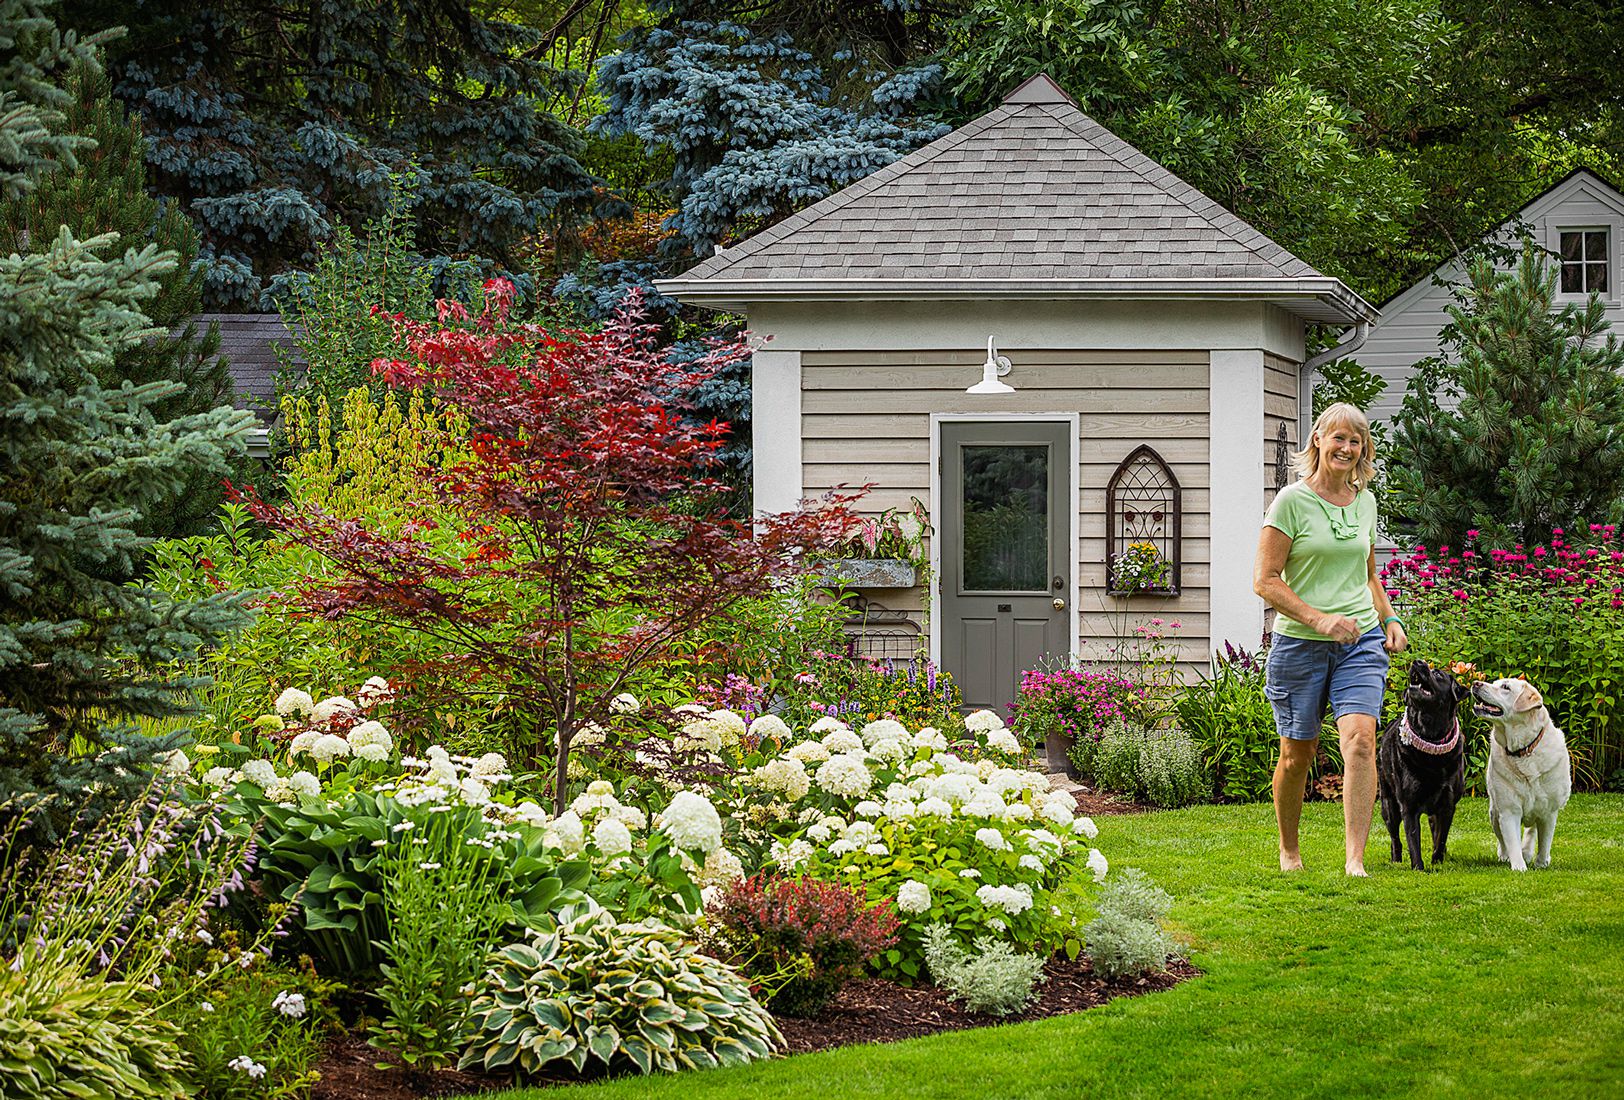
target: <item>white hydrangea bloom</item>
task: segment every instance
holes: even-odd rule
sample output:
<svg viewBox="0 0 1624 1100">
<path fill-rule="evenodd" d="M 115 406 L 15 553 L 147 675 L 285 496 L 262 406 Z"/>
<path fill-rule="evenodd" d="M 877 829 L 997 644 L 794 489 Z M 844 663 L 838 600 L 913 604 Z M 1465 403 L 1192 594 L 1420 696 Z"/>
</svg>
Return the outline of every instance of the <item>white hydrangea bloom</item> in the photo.
<svg viewBox="0 0 1624 1100">
<path fill-rule="evenodd" d="M 914 880 L 908 880 L 899 886 L 897 898 L 897 907 L 900 912 L 912 914 L 924 912 L 930 909 L 932 902 L 930 890 L 927 884 Z"/>
<path fill-rule="evenodd" d="M 707 854 L 704 864 L 700 867 L 696 877 L 696 882 L 703 886 L 716 887 L 726 887 L 745 875 L 744 868 L 741 861 L 731 852 L 724 847 L 719 846 Z"/>
<path fill-rule="evenodd" d="M 1091 848 L 1087 861 L 1087 866 L 1094 875 L 1096 882 L 1102 882 L 1107 875 L 1109 866 L 1105 856 L 1097 849 Z"/>
<path fill-rule="evenodd" d="M 585 722 L 576 727 L 571 738 L 571 746 L 585 748 L 604 744 L 607 736 L 606 732 L 599 724 L 592 722 Z M 555 731 L 555 745 L 559 739 Z"/>
<path fill-rule="evenodd" d="M 387 752 L 393 745 L 392 737 L 382 723 L 375 720 L 368 720 L 358 724 L 349 731 L 347 738 L 353 750 L 364 746 L 379 745 Z"/>
<path fill-rule="evenodd" d="M 972 713 L 965 718 L 965 725 L 967 730 L 978 733 L 985 733 L 995 730 L 1004 728 L 1005 724 L 1002 718 L 996 712 L 986 709 L 981 709 Z"/>
<path fill-rule="evenodd" d="M 868 855 L 879 857 L 883 857 L 890 854 L 888 846 L 882 842 L 877 842 L 867 845 L 864 850 Z"/>
<path fill-rule="evenodd" d="M 986 741 L 989 748 L 1010 755 L 1019 755 L 1021 751 L 1020 743 L 1008 729 L 1001 728 L 987 732 Z"/>
<path fill-rule="evenodd" d="M 997 886 L 989 884 L 978 888 L 976 895 L 985 907 L 1001 910 L 1013 917 L 1033 907 L 1033 896 L 1029 886 L 1022 884 L 1011 886 Z"/>
<path fill-rule="evenodd" d="M 821 822 L 817 822 L 807 827 L 806 834 L 811 840 L 821 844 L 827 842 L 833 835 L 833 829 Z"/>
<path fill-rule="evenodd" d="M 980 879 L 981 873 L 978 869 L 972 868 L 964 868 L 959 873 L 960 878 L 973 879 Z"/>
<path fill-rule="evenodd" d="M 986 780 L 987 785 L 1002 797 L 1024 790 L 1024 783 L 1021 772 L 1006 768 L 996 768 Z"/>
<path fill-rule="evenodd" d="M 276 778 L 275 766 L 269 761 L 262 759 L 253 759 L 242 764 L 239 770 L 241 778 L 262 788 L 267 788 Z"/>
<path fill-rule="evenodd" d="M 942 753 L 935 758 L 935 762 L 940 770 L 944 773 L 970 776 L 979 782 L 979 763 L 964 760 L 952 753 Z"/>
<path fill-rule="evenodd" d="M 810 733 L 820 735 L 842 730 L 849 732 L 849 725 L 832 715 L 826 715 L 816 720 L 809 728 Z"/>
<path fill-rule="evenodd" d="M 1036 850 L 1042 850 L 1052 854 L 1058 854 L 1063 846 L 1063 841 L 1053 833 L 1044 829 L 1023 829 L 1019 835 L 1027 840 L 1030 847 Z"/>
<path fill-rule="evenodd" d="M 882 813 L 888 820 L 899 821 L 907 820 L 916 814 L 916 805 L 912 801 L 900 800 L 888 800 L 882 807 Z"/>
<path fill-rule="evenodd" d="M 867 793 L 872 785 L 872 775 L 862 758 L 853 755 L 842 754 L 833 756 L 819 767 L 816 773 L 817 783 L 822 790 L 838 797 L 857 798 Z"/>
<path fill-rule="evenodd" d="M 990 827 L 985 827 L 977 830 L 975 835 L 977 842 L 990 849 L 998 851 L 1009 851 L 1013 848 L 1000 830 Z"/>
<path fill-rule="evenodd" d="M 314 701 L 310 694 L 296 688 L 289 687 L 282 692 L 275 701 L 274 708 L 277 714 L 284 718 L 301 717 L 310 715 L 314 707 Z"/>
<path fill-rule="evenodd" d="M 202 778 L 202 783 L 208 787 L 223 787 L 235 782 L 239 774 L 236 770 L 225 766 L 217 766 L 207 770 Z"/>
<path fill-rule="evenodd" d="M 964 805 L 963 812 L 964 816 L 999 819 L 1005 815 L 1005 805 L 996 795 L 989 791 L 983 790 Z"/>
<path fill-rule="evenodd" d="M 320 731 L 312 730 L 306 730 L 294 736 L 290 744 L 289 752 L 291 758 L 308 753 L 313 745 L 322 735 Z"/>
<path fill-rule="evenodd" d="M 647 819 L 645 812 L 638 807 L 621 804 L 609 808 L 609 816 L 625 825 L 629 830 L 640 831 L 646 827 Z"/>
<path fill-rule="evenodd" d="M 570 809 L 583 819 L 596 811 L 603 810 L 612 812 L 621 803 L 611 794 L 596 792 L 591 788 L 598 785 L 594 783 L 584 792 L 576 797 L 570 804 Z"/>
<path fill-rule="evenodd" d="M 882 813 L 882 804 L 870 799 L 864 799 L 856 804 L 852 812 L 861 818 L 876 818 Z"/>
<path fill-rule="evenodd" d="M 818 741 L 805 741 L 792 746 L 785 751 L 785 755 L 806 764 L 821 763 L 829 759 L 832 754 L 828 748 Z"/>
<path fill-rule="evenodd" d="M 1089 816 L 1079 816 L 1072 823 L 1073 831 L 1090 839 L 1096 838 L 1098 834 L 1098 828 Z"/>
<path fill-rule="evenodd" d="M 722 733 L 717 724 L 707 719 L 695 719 L 681 725 L 680 734 L 673 740 L 674 747 L 680 750 L 701 750 L 711 752 L 719 752 L 722 747 Z"/>
<path fill-rule="evenodd" d="M 810 791 L 810 781 L 802 764 L 794 758 L 780 757 L 754 770 L 751 774 L 753 782 L 762 789 L 782 794 L 787 801 L 797 802 Z"/>
<path fill-rule="evenodd" d="M 484 782 L 473 776 L 469 776 L 462 779 L 459 786 L 462 800 L 467 806 L 482 807 L 490 803 L 490 791 Z"/>
<path fill-rule="evenodd" d="M 1019 857 L 1019 865 L 1024 868 L 1031 870 L 1035 872 L 1042 873 L 1044 866 L 1040 858 L 1033 854 L 1025 854 Z"/>
<path fill-rule="evenodd" d="M 1061 792 L 1053 792 L 1040 803 L 1039 812 L 1044 819 L 1051 823 L 1064 828 L 1069 828 L 1073 825 L 1075 803 L 1071 796 Z"/>
<path fill-rule="evenodd" d="M 521 802 L 514 808 L 513 815 L 515 821 L 536 827 L 544 827 L 548 825 L 551 819 L 550 814 L 533 801 L 527 800 Z"/>
<path fill-rule="evenodd" d="M 755 719 L 750 725 L 748 731 L 751 736 L 759 738 L 770 738 L 781 743 L 791 735 L 791 730 L 780 716 L 772 714 L 765 714 Z"/>
<path fill-rule="evenodd" d="M 815 855 L 815 848 L 805 840 L 795 839 L 787 845 L 776 839 L 770 846 L 768 856 L 770 861 L 776 864 L 781 871 L 793 871 Z"/>
<path fill-rule="evenodd" d="M 288 777 L 288 782 L 298 794 L 304 797 L 319 797 L 321 793 L 321 787 L 319 779 L 309 771 L 299 770 Z"/>
<path fill-rule="evenodd" d="M 947 750 L 948 743 L 944 734 L 936 728 L 927 726 L 922 728 L 914 734 L 912 741 L 915 748 L 926 748 L 936 752 L 943 752 Z"/>
<path fill-rule="evenodd" d="M 709 719 L 717 731 L 723 746 L 737 745 L 747 731 L 747 727 L 742 717 L 732 710 L 721 709 L 710 712 Z"/>
<path fill-rule="evenodd" d="M 348 757 L 351 753 L 351 747 L 348 741 L 342 737 L 334 734 L 323 734 L 310 746 L 310 755 L 319 762 L 327 762 L 337 759 Z"/>
<path fill-rule="evenodd" d="M 288 779 L 279 776 L 264 788 L 266 797 L 279 805 L 290 806 L 297 804 L 298 795 Z"/>
<path fill-rule="evenodd" d="M 353 749 L 353 754 L 356 758 L 371 762 L 381 762 L 387 760 L 389 754 L 387 748 L 380 744 L 370 743 Z"/>
<path fill-rule="evenodd" d="M 860 737 L 851 731 L 842 729 L 833 731 L 823 736 L 821 744 L 832 754 L 850 754 L 863 752 L 865 747 Z"/>
<path fill-rule="evenodd" d="M 954 809 L 952 803 L 937 797 L 928 797 L 918 803 L 917 808 L 918 815 L 948 818 L 953 816 Z"/>
<path fill-rule="evenodd" d="M 593 840 L 601 854 L 612 857 L 623 855 L 630 852 L 632 845 L 631 834 L 624 824 L 612 817 L 606 816 L 597 822 L 593 829 Z"/>
<path fill-rule="evenodd" d="M 956 806 L 966 805 L 977 793 L 980 784 L 970 776 L 951 774 L 936 776 L 927 787 L 929 797 L 944 800 Z"/>
<path fill-rule="evenodd" d="M 346 697 L 338 696 L 325 699 L 315 705 L 310 712 L 310 718 L 313 723 L 322 723 L 343 714 L 353 713 L 359 709 L 356 703 Z"/>
<path fill-rule="evenodd" d="M 891 719 L 879 719 L 868 723 L 861 729 L 861 737 L 864 743 L 871 746 L 880 741 L 886 740 L 901 741 L 909 736 L 907 731 L 901 723 Z"/>
<path fill-rule="evenodd" d="M 988 758 L 977 761 L 976 765 L 978 778 L 985 782 L 995 775 L 1000 769 L 999 764 L 995 760 Z"/>
<path fill-rule="evenodd" d="M 373 676 L 364 682 L 358 690 L 357 698 L 362 709 L 370 709 L 393 698 L 394 692 L 391 686 L 386 679 L 380 676 Z"/>
<path fill-rule="evenodd" d="M 688 791 L 681 791 L 674 796 L 671 802 L 659 816 L 661 827 L 677 847 L 708 852 L 720 845 L 722 840 L 722 824 L 715 807 L 702 795 Z"/>
<path fill-rule="evenodd" d="M 898 763 L 911 755 L 911 750 L 900 741 L 892 739 L 883 739 L 874 743 L 869 750 L 872 758 L 883 763 Z"/>
<path fill-rule="evenodd" d="M 1027 821 L 1032 819 L 1034 815 L 1032 808 L 1026 802 L 1016 802 L 1006 806 L 1003 811 L 1005 818 L 1014 821 Z"/>
<path fill-rule="evenodd" d="M 585 842 L 583 821 L 572 811 L 567 811 L 547 824 L 544 839 L 545 846 L 558 848 L 567 857 L 577 856 L 582 852 Z"/>
<path fill-rule="evenodd" d="M 181 749 L 175 749 L 161 755 L 163 773 L 172 776 L 186 776 L 190 774 L 192 765 L 186 754 Z"/>
<path fill-rule="evenodd" d="M 610 710 L 617 714 L 636 714 L 640 712 L 641 706 L 639 699 L 633 694 L 629 692 L 622 692 L 613 697 L 610 702 Z"/>
</svg>

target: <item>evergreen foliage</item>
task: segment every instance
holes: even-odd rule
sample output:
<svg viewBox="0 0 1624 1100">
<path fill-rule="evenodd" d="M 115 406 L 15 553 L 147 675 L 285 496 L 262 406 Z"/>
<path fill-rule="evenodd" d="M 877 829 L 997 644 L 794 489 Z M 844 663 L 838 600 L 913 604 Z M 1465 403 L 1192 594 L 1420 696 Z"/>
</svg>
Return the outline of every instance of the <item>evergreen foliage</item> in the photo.
<svg viewBox="0 0 1624 1100">
<path fill-rule="evenodd" d="M 1556 303 L 1556 274 L 1530 246 L 1513 272 L 1497 271 L 1487 259 L 1472 264 L 1461 304 L 1452 307 L 1442 338 L 1446 354 L 1419 363 L 1394 425 L 1389 478 L 1394 511 L 1413 522 L 1413 536 L 1427 546 L 1462 546 L 1468 530 L 1477 529 L 1487 545 L 1540 544 L 1565 523 L 1618 521 L 1624 514 L 1624 351 L 1611 333 L 1599 295 L 1582 303 Z"/>
<path fill-rule="evenodd" d="M 176 737 L 142 737 L 133 722 L 182 715 L 190 681 L 165 677 L 164 665 L 188 657 L 242 620 L 241 595 L 218 594 L 188 602 L 170 600 L 136 581 L 148 540 L 134 530 L 145 511 L 169 499 L 200 469 L 224 476 L 228 449 L 240 450 L 250 416 L 226 408 L 159 421 L 152 406 L 175 396 L 179 383 L 158 381 L 107 387 L 98 382 L 120 353 L 152 333 L 143 309 L 175 266 L 174 256 L 148 243 L 116 256 L 114 233 L 79 241 L 64 227 L 44 251 L 0 257 L 0 803 L 14 794 L 76 794 L 92 783 L 129 791 L 141 785 L 140 766 Z M 89 144 L 52 140 L 67 103 L 63 72 L 32 61 L 74 55 L 35 2 L 0 0 L 0 26 L 29 25 L 31 38 L 12 37 L 0 46 L 0 100 L 34 103 L 34 137 L 9 151 L 9 179 L 36 183 L 64 160 L 59 153 Z M 18 186 L 4 202 L 9 208 L 32 188 Z M 94 58 L 79 50 L 76 60 L 94 66 Z"/>
<path fill-rule="evenodd" d="M 11 203 L 30 193 L 40 180 L 59 168 L 71 170 L 77 167 L 76 153 L 90 145 L 89 139 L 63 130 L 62 123 L 71 100 L 61 78 L 76 63 L 94 63 L 97 47 L 111 36 L 106 32 L 83 39 L 71 32 L 62 34 L 51 16 L 57 0 L 0 0 L 0 123 L 0 201 Z"/>
<path fill-rule="evenodd" d="M 106 75 L 80 63 L 69 75 L 62 131 L 94 142 L 78 152 L 76 169 L 48 174 L 25 198 L 0 208 L 0 252 L 46 248 L 64 225 L 80 240 L 115 231 L 123 241 L 146 241 L 177 255 L 175 268 L 161 279 L 157 294 L 141 307 L 155 329 L 163 330 L 121 349 L 97 377 L 102 386 L 116 390 L 126 379 L 139 386 L 152 381 L 176 381 L 181 388 L 151 404 L 152 414 L 159 422 L 232 403 L 233 387 L 227 361 L 219 356 L 219 333 L 213 324 L 201 332 L 191 321 L 201 306 L 202 273 L 194 268 L 199 246 L 197 232 L 175 203 L 162 203 L 145 192 L 144 172 L 145 143 L 138 124 L 112 97 Z M 153 505 L 137 529 L 153 536 L 191 535 L 212 523 L 224 495 L 219 476 L 198 472 L 171 500 Z"/>
<path fill-rule="evenodd" d="M 529 239 L 561 222 L 616 208 L 577 161 L 580 138 L 550 110 L 576 79 L 547 65 L 538 33 L 469 0 L 413 0 L 360 4 L 345 0 L 295 0 L 273 5 L 244 0 L 71 0 L 70 11 L 82 26 L 127 21 L 133 30 L 110 57 L 117 93 L 139 111 L 153 143 L 148 158 L 158 192 L 178 199 L 203 232 L 209 306 L 268 308 L 281 274 L 308 266 L 315 246 L 344 224 L 356 229 L 386 206 L 392 173 L 415 172 L 423 247 L 438 265 L 473 257 L 484 271 L 522 272 Z"/>
</svg>

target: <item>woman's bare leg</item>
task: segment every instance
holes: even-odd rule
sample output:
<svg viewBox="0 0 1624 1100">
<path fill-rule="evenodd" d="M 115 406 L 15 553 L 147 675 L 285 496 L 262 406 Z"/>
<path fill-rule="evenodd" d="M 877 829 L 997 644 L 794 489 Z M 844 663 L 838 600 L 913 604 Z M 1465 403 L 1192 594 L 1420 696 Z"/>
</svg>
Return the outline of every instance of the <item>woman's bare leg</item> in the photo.
<svg viewBox="0 0 1624 1100">
<path fill-rule="evenodd" d="M 1273 777 L 1273 797 L 1279 834 L 1279 858 L 1282 871 L 1300 870 L 1302 866 L 1299 848 L 1299 826 L 1307 776 L 1317 753 L 1318 739 L 1308 740 L 1281 738 L 1279 759 Z"/>
<path fill-rule="evenodd" d="M 1345 870 L 1348 875 L 1365 878 L 1364 855 L 1372 822 L 1377 781 L 1375 755 L 1376 718 L 1370 715 L 1348 714 L 1337 721 L 1344 768 L 1343 785 L 1346 855 Z"/>
</svg>

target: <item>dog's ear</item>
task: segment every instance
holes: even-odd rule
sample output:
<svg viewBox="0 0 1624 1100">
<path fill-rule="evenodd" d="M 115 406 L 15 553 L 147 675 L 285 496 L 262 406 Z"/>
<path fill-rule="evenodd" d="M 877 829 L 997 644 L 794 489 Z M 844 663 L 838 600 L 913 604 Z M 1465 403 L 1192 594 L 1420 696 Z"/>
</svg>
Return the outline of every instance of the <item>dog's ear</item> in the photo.
<svg viewBox="0 0 1624 1100">
<path fill-rule="evenodd" d="M 1468 698 L 1470 694 L 1468 686 L 1463 684 L 1452 676 L 1450 679 L 1452 695 L 1455 702 L 1458 703 Z"/>
<path fill-rule="evenodd" d="M 1543 700 L 1541 694 L 1533 684 L 1524 680 L 1519 688 L 1514 709 L 1519 712 L 1530 711 L 1543 705 Z"/>
</svg>

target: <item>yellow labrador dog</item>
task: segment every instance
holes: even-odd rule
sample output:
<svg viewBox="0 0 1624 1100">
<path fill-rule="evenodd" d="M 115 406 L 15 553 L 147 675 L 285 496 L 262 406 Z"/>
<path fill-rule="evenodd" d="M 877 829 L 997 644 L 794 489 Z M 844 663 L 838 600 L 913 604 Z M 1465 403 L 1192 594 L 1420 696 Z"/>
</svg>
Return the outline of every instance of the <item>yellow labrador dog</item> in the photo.
<svg viewBox="0 0 1624 1100">
<path fill-rule="evenodd" d="M 1475 713 L 1490 720 L 1492 733 L 1487 778 L 1490 818 L 1497 841 L 1499 860 L 1509 862 L 1515 871 L 1525 871 L 1529 863 L 1539 868 L 1548 868 L 1556 818 L 1571 794 L 1571 766 L 1563 732 L 1552 721 L 1538 690 L 1525 680 L 1510 678 L 1471 686 Z"/>
</svg>

